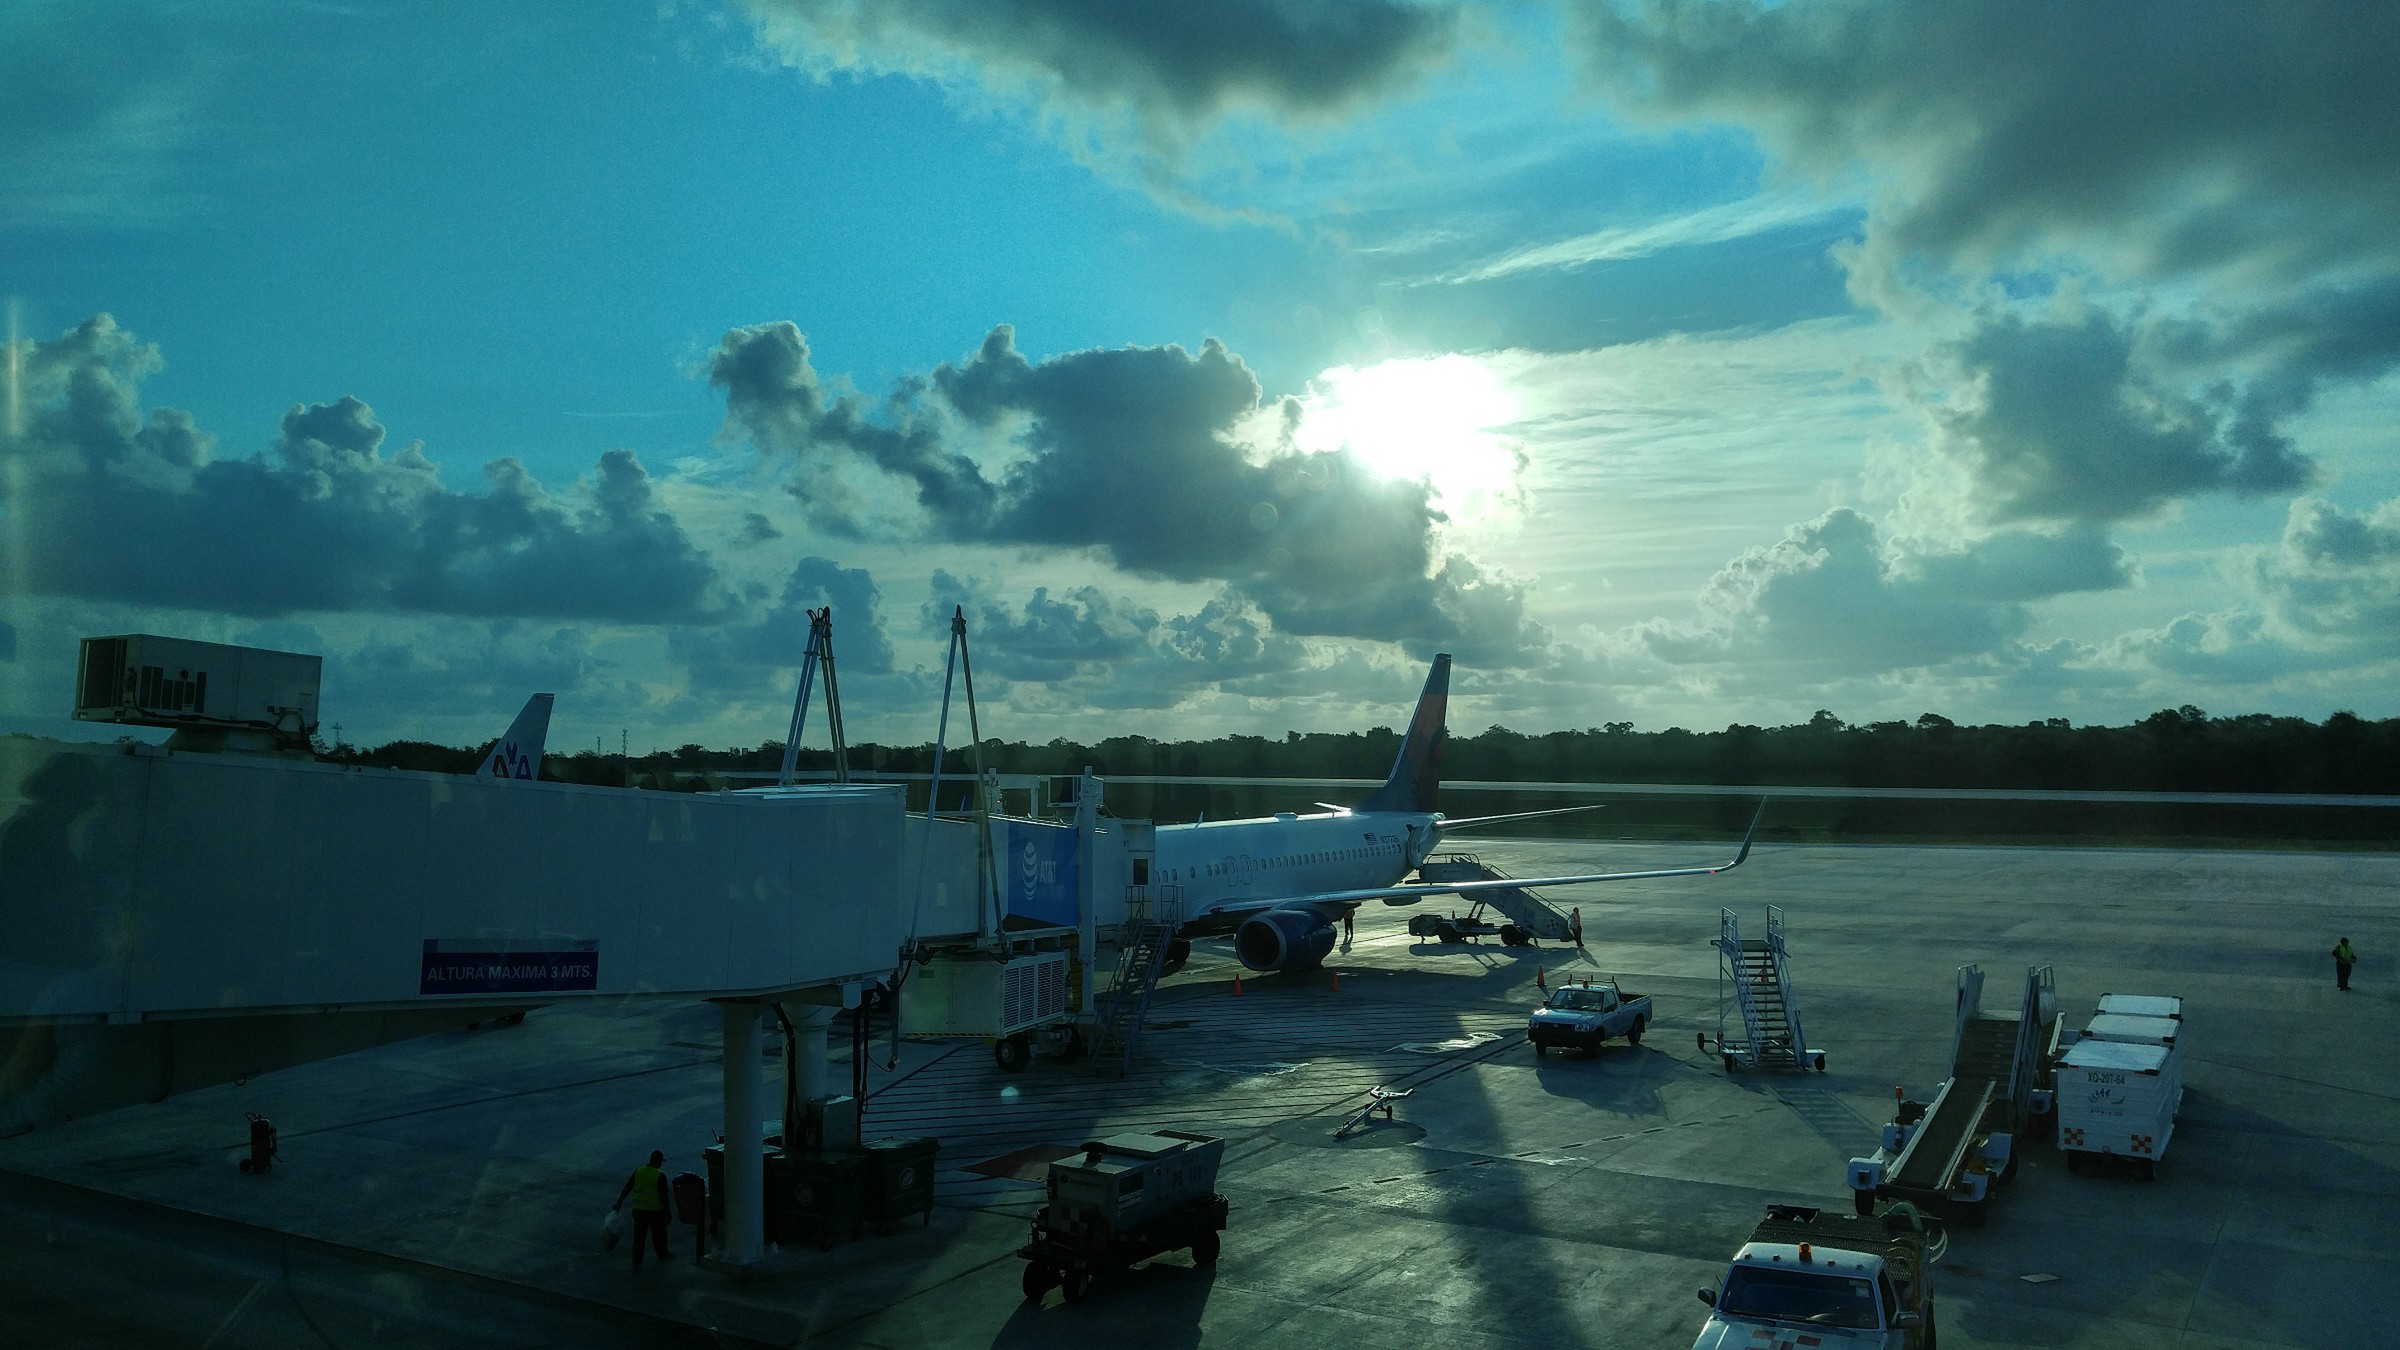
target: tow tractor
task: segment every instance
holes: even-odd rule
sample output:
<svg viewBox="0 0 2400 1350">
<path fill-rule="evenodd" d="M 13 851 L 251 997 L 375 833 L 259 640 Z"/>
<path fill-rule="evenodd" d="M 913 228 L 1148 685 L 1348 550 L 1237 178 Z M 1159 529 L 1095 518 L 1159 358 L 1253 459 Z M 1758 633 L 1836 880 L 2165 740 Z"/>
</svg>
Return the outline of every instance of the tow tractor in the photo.
<svg viewBox="0 0 2400 1350">
<path fill-rule="evenodd" d="M 1226 1226 L 1230 1204 L 1214 1188 L 1224 1149 L 1223 1139 L 1173 1129 L 1088 1141 L 1081 1156 L 1051 1163 L 1046 1182 L 1047 1202 L 1033 1220 L 1031 1240 L 1016 1253 L 1028 1261 L 1021 1283 L 1025 1299 L 1038 1302 L 1052 1286 L 1060 1288 L 1069 1303 L 1083 1300 L 1095 1276 L 1118 1273 L 1151 1256 L 1188 1246 L 1196 1266 L 1214 1265 L 1220 1250 L 1219 1234 Z"/>
<path fill-rule="evenodd" d="M 1935 1310 L 1929 1271 L 1947 1245 L 1938 1228 L 1904 1205 L 1872 1217 L 1829 1214 L 1815 1208 L 1771 1204 L 1747 1242 L 1738 1250 L 1717 1288 L 1699 1290 L 1699 1298 L 1714 1310 L 1694 1343 L 1694 1350 L 1741 1350 L 1748 1347 L 1875 1347 L 1879 1350 L 1935 1350 Z"/>
<path fill-rule="evenodd" d="M 1498 937 L 1504 946 L 1532 946 L 1535 935 L 1515 921 L 1495 924 L 1484 918 L 1486 904 L 1477 901 L 1466 915 L 1423 913 L 1410 916 L 1408 930 L 1412 936 L 1423 938 L 1430 937 L 1443 944 L 1457 944 L 1489 937 Z"/>
<path fill-rule="evenodd" d="M 1978 965 L 1959 968 L 1957 1014 L 1951 1073 L 1928 1105 L 1908 1100 L 1897 1087 L 1895 1119 L 1883 1128 L 1880 1149 L 1867 1157 L 1850 1159 L 1847 1173 L 1858 1214 L 1873 1213 L 1878 1201 L 1905 1201 L 1926 1211 L 1981 1226 L 1994 1188 L 2015 1174 L 2018 1141 L 2034 1117 L 2051 1111 L 2050 1067 L 2056 1057 L 2059 1023 L 2053 975 L 2049 966 L 2029 967 L 2021 1010 L 2015 1014 L 1986 1012 L 1980 1007 L 1984 978 Z"/>
</svg>

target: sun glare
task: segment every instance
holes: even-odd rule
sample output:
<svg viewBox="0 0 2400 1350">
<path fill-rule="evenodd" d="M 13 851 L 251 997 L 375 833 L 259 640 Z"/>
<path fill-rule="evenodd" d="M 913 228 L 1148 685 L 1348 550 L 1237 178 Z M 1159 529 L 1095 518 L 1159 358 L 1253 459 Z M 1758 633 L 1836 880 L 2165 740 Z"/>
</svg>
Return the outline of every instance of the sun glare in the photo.
<svg viewBox="0 0 2400 1350">
<path fill-rule="evenodd" d="M 1517 459 L 1510 442 L 1496 431 L 1518 420 L 1517 403 L 1497 376 L 1473 357 L 1453 354 L 1430 358 L 1394 359 L 1363 368 L 1337 367 L 1321 373 L 1301 399 L 1303 414 L 1294 434 L 1300 448 L 1318 453 L 1347 448 L 1364 467 L 1388 479 L 1426 479 L 1449 508 L 1472 513 L 1486 509 L 1513 490 Z"/>
</svg>

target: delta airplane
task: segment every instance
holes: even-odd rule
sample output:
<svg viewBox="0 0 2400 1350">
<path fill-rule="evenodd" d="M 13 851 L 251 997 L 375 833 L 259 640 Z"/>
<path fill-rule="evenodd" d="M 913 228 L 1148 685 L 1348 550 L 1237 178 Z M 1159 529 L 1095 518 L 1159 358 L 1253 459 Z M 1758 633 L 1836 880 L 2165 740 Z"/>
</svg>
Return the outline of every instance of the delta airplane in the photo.
<svg viewBox="0 0 2400 1350">
<path fill-rule="evenodd" d="M 1731 861 L 1659 870 L 1476 880 L 1445 884 L 1400 884 L 1437 846 L 1443 835 L 1472 827 L 1597 808 L 1577 807 L 1451 820 L 1436 808 L 1451 656 L 1437 653 L 1391 774 L 1383 786 L 1354 808 L 1156 827 L 1152 882 L 1181 890 L 1183 923 L 1167 955 L 1168 969 L 1182 965 L 1192 938 L 1233 934 L 1236 956 L 1251 970 L 1307 969 L 1319 965 L 1333 949 L 1342 916 L 1371 899 L 1402 906 L 1432 896 L 1714 874 L 1738 868 L 1749 854 L 1758 818 Z"/>
</svg>

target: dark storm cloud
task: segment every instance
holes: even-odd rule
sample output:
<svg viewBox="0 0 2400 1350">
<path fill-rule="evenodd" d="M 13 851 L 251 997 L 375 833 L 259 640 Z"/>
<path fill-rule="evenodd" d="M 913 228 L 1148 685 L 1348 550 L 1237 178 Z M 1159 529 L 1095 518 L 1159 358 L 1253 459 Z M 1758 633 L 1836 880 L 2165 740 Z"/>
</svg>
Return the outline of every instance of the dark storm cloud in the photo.
<svg viewBox="0 0 2400 1350">
<path fill-rule="evenodd" d="M 1525 618 L 1522 587 L 1438 546 L 1434 531 L 1442 520 L 1423 482 L 1379 479 L 1344 453 L 1304 453 L 1281 443 L 1257 458 L 1235 437 L 1264 411 L 1288 428 L 1293 405 L 1262 409 L 1259 383 L 1243 363 L 1212 339 L 1195 355 L 1178 346 L 1080 351 L 1033 363 L 1015 349 L 1010 328 L 994 329 L 972 359 L 934 372 L 931 389 L 972 422 L 1021 426 L 1018 443 L 1028 454 L 1004 475 L 996 510 L 982 532 L 989 541 L 1097 549 L 1126 570 L 1177 581 L 1229 581 L 1289 633 L 1400 641 L 1417 649 L 1452 644 L 1462 657 L 1493 665 L 1525 665 L 1548 643 L 1548 633 Z"/>
<path fill-rule="evenodd" d="M 139 410 L 138 385 L 159 366 L 158 354 L 101 315 L 51 342 L 26 344 L 27 432 L 5 448 L 21 470 L 2 480 L 11 527 L 24 533 L 28 588 L 50 594 L 257 615 L 363 609 L 467 615 L 686 621 L 710 618 L 717 603 L 718 570 L 657 500 L 648 475 L 629 451 L 604 454 L 591 483 L 564 500 L 552 496 L 512 457 L 487 464 L 484 493 L 454 493 L 416 445 L 384 454 L 384 428 L 356 398 L 291 409 L 270 452 L 248 459 L 215 459 L 211 439 L 178 409 Z"/>
<path fill-rule="evenodd" d="M 709 383 L 726 391 L 728 421 L 763 449 L 789 452 L 807 463 L 829 451 L 849 451 L 914 484 L 919 502 L 929 514 L 944 520 L 973 522 L 990 513 L 993 492 L 971 460 L 944 451 L 937 432 L 921 422 L 907 403 L 912 389 L 904 387 L 884 408 L 884 420 L 873 420 L 859 397 L 830 389 L 810 364 L 807 342 L 796 326 L 787 321 L 729 330 L 709 357 Z"/>
<path fill-rule="evenodd" d="M 1993 519 L 2106 521 L 2142 515 L 2181 497 L 2214 490 L 2254 496 L 2294 491 L 2314 479 L 2315 466 L 2274 429 L 2277 416 L 2297 407 L 2280 377 L 2269 377 L 2241 391 L 2222 381 L 2196 394 L 2178 387 L 2137 356 L 2137 331 L 2096 307 L 2076 305 L 2063 314 L 2035 319 L 2007 310 L 1984 314 L 1969 334 L 1937 350 L 1936 359 L 1953 367 L 1961 395 L 1930 412 L 1941 431 L 1940 448 L 1966 464 L 1978 487 L 1977 504 Z"/>
<path fill-rule="evenodd" d="M 2388 268 L 2400 248 L 2388 223 L 2400 210 L 2400 80 L 2400 8 L 2376 0 L 2260 5 L 2241 0 L 2174 0 L 2094 5 L 2075 0 L 1965 0 L 1894 7 L 1862 0 L 1780 5 L 1741 0 L 1656 0 L 1582 10 L 1592 70 L 1627 103 L 1671 116 L 1725 119 L 1753 127 L 1792 162 L 1833 177 L 1861 164 L 1877 173 L 1870 247 L 1983 269 L 2070 249 L 2155 277 L 2235 264 L 2288 276 L 2364 262 Z"/>
<path fill-rule="evenodd" d="M 1230 110 L 1299 117 L 1326 116 L 1406 86 L 1448 54 L 1457 17 L 1447 6 L 1380 0 L 1217 0 L 1203 4 L 1133 4 L 1063 0 L 747 0 L 766 41 L 805 69 L 901 73 L 942 80 L 970 79 L 998 93 L 1030 92 L 1052 104 L 1136 121 L 1153 143 L 1172 142 Z"/>
<path fill-rule="evenodd" d="M 671 630 L 669 653 L 689 669 L 692 694 L 756 694 L 784 684 L 802 664 L 810 632 L 808 610 L 832 606 L 837 675 L 890 673 L 894 656 L 880 608 L 882 591 L 865 568 L 844 568 L 827 558 L 812 556 L 799 560 L 775 598 L 751 623 Z"/>
<path fill-rule="evenodd" d="M 2131 584 L 2130 565 L 2119 550 L 2091 531 L 2070 531 L 2061 537 L 2009 531 L 1954 552 L 1915 557 L 1893 556 L 1873 521 L 1844 507 L 1792 528 L 1778 544 L 1747 551 L 1718 572 L 1701 593 L 1702 624 L 1651 623 L 1634 630 L 1640 650 L 1674 664 L 1734 663 L 1797 666 L 1822 679 L 1994 660 L 2020 661 L 2028 655 L 2020 640 L 2032 624 L 2026 602 L 2071 591 L 2110 589 Z"/>
</svg>

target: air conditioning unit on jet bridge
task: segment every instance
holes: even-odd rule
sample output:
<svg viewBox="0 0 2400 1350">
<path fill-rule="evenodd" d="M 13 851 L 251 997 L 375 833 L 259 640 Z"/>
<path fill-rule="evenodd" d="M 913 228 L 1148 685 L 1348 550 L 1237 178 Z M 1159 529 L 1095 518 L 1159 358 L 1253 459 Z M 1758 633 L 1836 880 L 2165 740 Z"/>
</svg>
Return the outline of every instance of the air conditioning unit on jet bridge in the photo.
<svg viewBox="0 0 2400 1350">
<path fill-rule="evenodd" d="M 979 953 L 939 956 L 930 964 L 911 973 L 902 988 L 902 1025 L 905 1033 L 929 1036 L 972 1035 L 990 1037 L 1007 1036 L 1057 1020 L 1068 1012 L 1069 979 L 1068 954 L 1062 950 L 1021 955 L 1002 963 Z"/>
<path fill-rule="evenodd" d="M 322 660 L 317 656 L 141 634 L 83 638 L 74 716 L 78 720 L 164 727 L 187 731 L 266 732 L 285 742 L 305 742 L 317 729 Z"/>
</svg>

